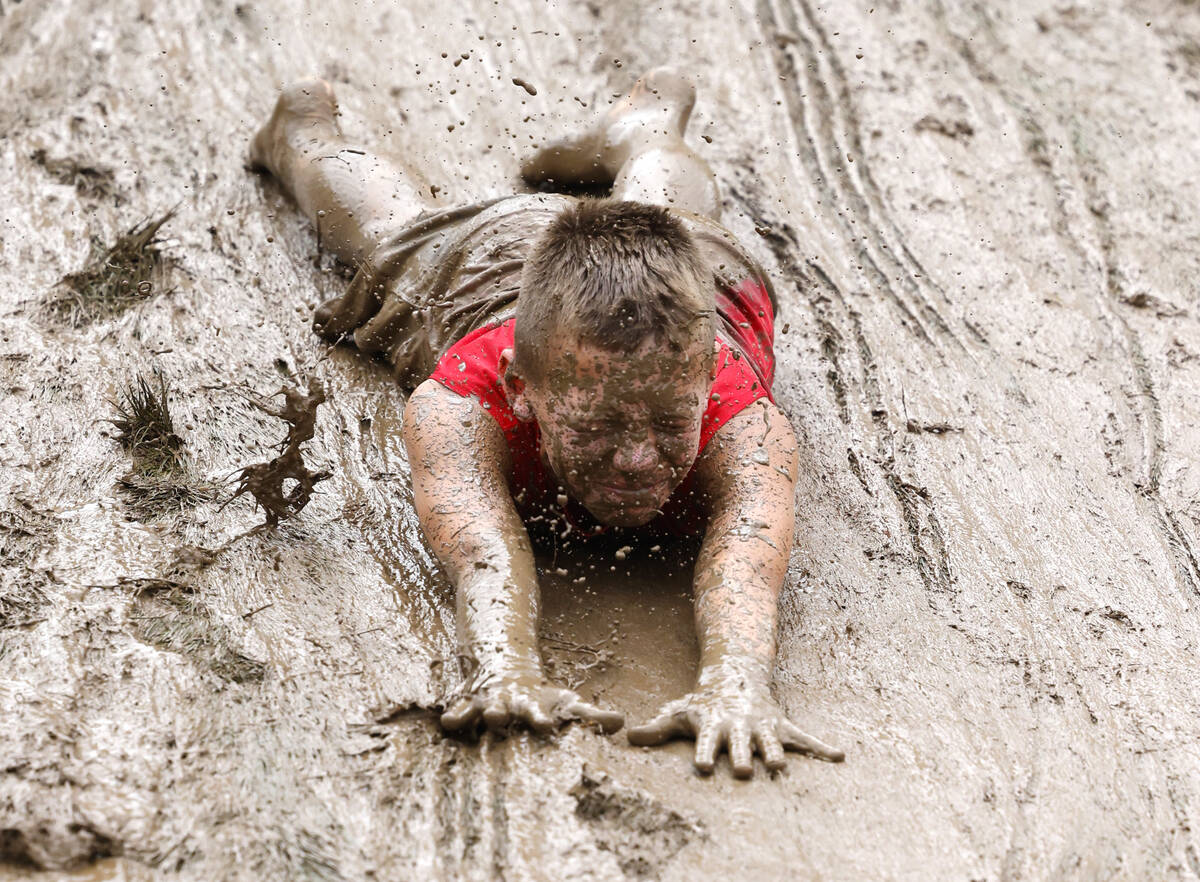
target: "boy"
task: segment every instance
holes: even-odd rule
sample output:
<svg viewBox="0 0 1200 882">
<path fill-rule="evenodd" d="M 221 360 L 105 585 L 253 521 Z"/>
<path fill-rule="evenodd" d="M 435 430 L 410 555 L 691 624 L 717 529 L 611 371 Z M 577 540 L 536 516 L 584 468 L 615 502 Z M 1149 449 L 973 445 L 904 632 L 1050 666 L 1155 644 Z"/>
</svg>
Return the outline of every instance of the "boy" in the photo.
<svg viewBox="0 0 1200 882">
<path fill-rule="evenodd" d="M 774 299 L 758 266 L 720 225 L 718 191 L 711 170 L 682 140 L 695 97 L 692 83 L 662 67 L 643 76 L 628 95 L 582 135 L 542 148 L 521 170 L 530 183 L 613 184 L 610 200 L 578 200 L 555 194 L 519 195 L 444 211 L 434 207 L 417 171 L 398 167 L 345 141 L 336 122 L 336 104 L 329 84 L 313 79 L 285 87 L 272 117 L 253 140 L 251 163 L 274 174 L 316 226 L 320 243 L 359 269 L 346 294 L 319 307 L 315 329 L 330 340 L 351 336 L 360 349 L 388 357 L 400 381 L 414 388 L 402 419 L 417 512 L 427 540 L 456 587 L 460 651 L 472 669 L 463 690 L 440 716 L 445 729 L 529 727 L 544 733 L 574 719 L 616 732 L 624 718 L 546 680 L 537 644 L 539 593 L 527 522 L 582 540 L 608 526 L 705 530 L 694 576 L 695 613 L 701 652 L 696 689 L 627 734 L 632 745 L 657 745 L 677 736 L 696 738 L 695 766 L 710 772 L 724 747 L 737 777 L 751 776 L 755 750 L 770 770 L 783 767 L 786 748 L 838 762 L 843 754 L 798 730 L 771 698 L 778 596 L 792 545 L 796 445 L 789 423 L 772 401 Z"/>
</svg>

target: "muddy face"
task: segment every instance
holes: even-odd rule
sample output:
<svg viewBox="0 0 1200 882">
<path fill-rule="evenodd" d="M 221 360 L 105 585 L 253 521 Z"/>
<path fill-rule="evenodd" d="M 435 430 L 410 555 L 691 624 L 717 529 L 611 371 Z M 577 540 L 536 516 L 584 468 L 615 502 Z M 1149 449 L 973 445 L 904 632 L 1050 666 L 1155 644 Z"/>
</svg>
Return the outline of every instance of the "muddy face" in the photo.
<svg viewBox="0 0 1200 882">
<path fill-rule="evenodd" d="M 692 467 L 698 452 L 702 416 L 712 379 L 713 351 L 711 342 L 695 338 L 679 352 L 662 342 L 651 339 L 632 353 L 612 352 L 575 340 L 556 347 L 543 381 L 528 383 L 513 404 L 519 416 L 535 418 L 540 426 L 546 463 L 570 493 L 602 523 L 632 527 L 652 520 Z"/>
</svg>

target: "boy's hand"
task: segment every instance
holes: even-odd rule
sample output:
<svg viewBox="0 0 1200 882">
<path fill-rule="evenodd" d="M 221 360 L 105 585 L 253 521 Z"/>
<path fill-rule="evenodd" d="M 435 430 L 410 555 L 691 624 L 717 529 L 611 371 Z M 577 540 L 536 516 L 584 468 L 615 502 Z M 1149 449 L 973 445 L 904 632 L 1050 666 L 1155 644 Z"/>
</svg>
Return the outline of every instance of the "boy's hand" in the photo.
<svg viewBox="0 0 1200 882">
<path fill-rule="evenodd" d="M 784 749 L 793 750 L 833 762 L 844 760 L 843 752 L 803 732 L 789 720 L 770 695 L 766 683 L 748 682 L 741 673 L 710 669 L 701 672 L 696 690 L 685 697 L 666 703 L 652 721 L 628 731 L 628 741 L 635 746 L 655 746 L 677 737 L 690 737 L 696 740 L 695 765 L 701 772 L 711 773 L 722 748 L 728 748 L 733 774 L 746 779 L 753 774 L 753 752 L 757 750 L 768 769 L 777 770 L 785 766 Z"/>
<path fill-rule="evenodd" d="M 551 683 L 537 664 L 510 667 L 501 673 L 479 673 L 466 687 L 463 694 L 451 702 L 441 717 L 441 725 L 448 730 L 474 729 L 481 721 L 492 733 L 502 733 L 515 723 L 523 724 L 542 734 L 548 734 L 571 720 L 597 725 L 608 735 L 623 727 L 624 719 L 622 713 L 603 709 L 585 701 L 575 692 Z"/>
</svg>

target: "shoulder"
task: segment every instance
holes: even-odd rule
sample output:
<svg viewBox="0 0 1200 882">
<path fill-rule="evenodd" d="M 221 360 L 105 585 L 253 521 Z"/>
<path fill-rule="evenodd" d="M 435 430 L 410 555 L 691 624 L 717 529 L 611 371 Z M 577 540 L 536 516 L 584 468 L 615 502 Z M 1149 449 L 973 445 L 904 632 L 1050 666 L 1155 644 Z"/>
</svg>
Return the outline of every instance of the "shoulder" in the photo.
<svg viewBox="0 0 1200 882">
<path fill-rule="evenodd" d="M 701 431 L 700 448 L 702 452 L 720 430 L 749 406 L 760 399 L 769 399 L 771 395 L 770 389 L 763 384 L 755 370 L 742 353 L 718 337 L 720 347 L 717 357 L 716 371 L 709 393 L 709 400 L 704 413 Z"/>
<path fill-rule="evenodd" d="M 502 352 L 513 346 L 513 320 L 509 319 L 501 323 L 487 325 L 470 333 L 454 344 L 442 355 L 429 379 L 455 395 L 473 398 L 507 433 L 514 429 L 516 421 L 503 388 L 499 365 Z"/>
<path fill-rule="evenodd" d="M 763 485 L 786 487 L 794 485 L 798 469 L 797 444 L 789 420 L 770 399 L 762 398 L 744 408 L 726 422 L 716 433 L 697 461 L 696 472 L 702 490 L 710 497 L 717 498 L 726 493 L 762 492 Z"/>
<path fill-rule="evenodd" d="M 471 400 L 449 389 L 431 378 L 418 385 L 408 398 L 402 415 L 402 426 L 406 437 L 411 433 L 446 424 L 461 423 L 463 419 L 471 417 L 472 411 Z"/>
<path fill-rule="evenodd" d="M 420 384 L 409 397 L 402 418 L 402 434 L 414 473 L 445 468 L 466 468 L 492 462 L 506 472 L 510 465 L 507 445 L 503 434 L 496 422 L 475 399 L 454 392 L 435 380 L 429 379 Z"/>
</svg>

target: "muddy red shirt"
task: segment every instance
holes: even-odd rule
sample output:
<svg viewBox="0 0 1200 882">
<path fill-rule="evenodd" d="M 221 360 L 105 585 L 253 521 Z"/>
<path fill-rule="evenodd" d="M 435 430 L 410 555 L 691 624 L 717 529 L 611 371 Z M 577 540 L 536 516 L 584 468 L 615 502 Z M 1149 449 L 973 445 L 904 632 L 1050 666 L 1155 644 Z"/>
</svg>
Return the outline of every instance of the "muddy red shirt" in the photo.
<svg viewBox="0 0 1200 882">
<path fill-rule="evenodd" d="M 509 446 L 513 467 L 512 492 L 522 512 L 556 510 L 559 487 L 544 465 L 539 428 L 535 421 L 523 422 L 514 415 L 499 374 L 500 352 L 513 346 L 514 318 L 477 328 L 449 348 L 439 360 L 431 378 L 457 394 L 476 398 L 497 422 Z M 764 397 L 773 401 L 773 311 L 765 288 L 755 280 L 748 280 L 717 295 L 719 317 L 717 370 L 703 417 L 698 452 L 702 452 L 717 431 L 744 408 Z M 662 526 L 689 531 L 697 525 L 689 513 L 695 467 L 663 507 Z M 584 528 L 581 507 L 567 513 L 568 521 Z"/>
</svg>

